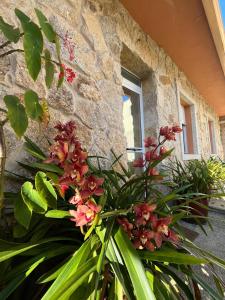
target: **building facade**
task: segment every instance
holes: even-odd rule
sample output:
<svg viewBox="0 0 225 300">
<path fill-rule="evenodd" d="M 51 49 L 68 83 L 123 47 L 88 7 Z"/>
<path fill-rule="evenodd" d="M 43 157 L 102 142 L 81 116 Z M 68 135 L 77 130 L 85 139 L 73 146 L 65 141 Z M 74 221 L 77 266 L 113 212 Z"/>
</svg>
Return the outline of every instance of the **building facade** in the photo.
<svg viewBox="0 0 225 300">
<path fill-rule="evenodd" d="M 161 126 L 179 124 L 183 129 L 183 133 L 175 143 L 175 155 L 180 159 L 197 159 L 215 154 L 222 158 L 224 152 L 221 140 L 219 116 L 197 89 L 162 47 L 157 44 L 149 35 L 145 33 L 119 0 L 37 0 L 33 1 L 29 0 L 3 0 L 0 9 L 0 14 L 10 23 L 15 23 L 14 11 L 15 5 L 31 17 L 35 18 L 34 7 L 37 7 L 43 11 L 61 37 L 69 35 L 74 46 L 75 58 L 73 62 L 69 61 L 68 53 L 62 45 L 62 60 L 76 71 L 77 77 L 73 84 L 65 83 L 62 88 L 46 90 L 43 83 L 44 78 L 42 73 L 35 84 L 26 73 L 24 61 L 19 54 L 15 54 L 0 61 L 0 97 L 2 101 L 5 94 L 20 94 L 27 88 L 32 88 L 42 97 L 48 100 L 51 118 L 48 131 L 41 132 L 36 124 L 30 123 L 27 135 L 47 150 L 47 143 L 43 136 L 52 137 L 54 132 L 53 127 L 57 121 L 76 120 L 80 138 L 91 154 L 96 154 L 110 157 L 110 148 L 119 154 L 124 153 L 128 160 L 132 160 L 143 152 L 143 137 L 156 134 Z M 23 141 L 16 139 L 11 129 L 7 127 L 6 132 L 8 155 L 6 168 L 15 170 L 17 166 L 15 160 L 29 159 L 22 149 Z"/>
</svg>

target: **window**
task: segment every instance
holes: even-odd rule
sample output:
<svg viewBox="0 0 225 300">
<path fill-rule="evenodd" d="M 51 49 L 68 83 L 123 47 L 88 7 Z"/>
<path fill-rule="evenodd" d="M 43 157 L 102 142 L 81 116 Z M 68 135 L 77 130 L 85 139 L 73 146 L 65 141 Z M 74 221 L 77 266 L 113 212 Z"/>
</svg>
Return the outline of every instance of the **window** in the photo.
<svg viewBox="0 0 225 300">
<path fill-rule="evenodd" d="M 195 112 L 195 107 L 193 103 L 188 99 L 182 95 L 181 94 L 179 106 L 180 104 L 180 121 L 182 129 L 183 129 L 182 134 L 182 143 L 183 155 L 183 159 L 194 159 L 199 158 L 198 144 L 197 137 L 196 119 Z"/>
<path fill-rule="evenodd" d="M 141 83 L 140 79 L 128 71 L 124 69 L 122 69 L 124 95 L 123 96 L 123 122 L 126 140 L 127 144 L 127 148 L 128 162 L 132 162 L 136 159 L 142 157 L 144 152 L 144 148 L 143 141 L 144 137 L 143 114 L 143 105 Z"/>
<path fill-rule="evenodd" d="M 211 154 L 216 154 L 216 145 L 215 138 L 214 123 L 213 121 L 209 120 L 208 123 L 209 134 L 210 144 Z"/>
</svg>

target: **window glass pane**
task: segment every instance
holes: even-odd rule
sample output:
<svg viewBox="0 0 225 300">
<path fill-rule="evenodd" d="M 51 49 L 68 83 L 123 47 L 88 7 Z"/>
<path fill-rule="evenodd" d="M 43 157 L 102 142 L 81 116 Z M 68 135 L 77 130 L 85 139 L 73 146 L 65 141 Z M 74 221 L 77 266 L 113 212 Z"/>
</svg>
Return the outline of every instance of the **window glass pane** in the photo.
<svg viewBox="0 0 225 300">
<path fill-rule="evenodd" d="M 209 133 L 210 141 L 211 149 L 211 153 L 214 154 L 216 153 L 215 139 L 214 132 L 214 125 L 213 121 L 209 121 L 208 123 L 209 127 Z"/>
<path fill-rule="evenodd" d="M 136 174 L 141 174 L 143 170 L 143 168 L 141 168 L 133 167 L 133 162 L 138 159 L 143 158 L 143 153 L 141 152 L 136 152 L 132 151 L 134 152 L 127 152 L 128 164 L 128 165 L 132 171 Z"/>
<path fill-rule="evenodd" d="M 182 124 L 182 129 L 183 139 L 184 153 L 187 154 L 188 154 L 188 150 L 187 135 L 187 128 L 185 124 Z"/>
<path fill-rule="evenodd" d="M 125 135 L 127 142 L 127 148 L 141 148 L 142 146 L 141 122 L 140 105 L 140 95 L 126 88 L 124 88 L 123 105 L 123 121 L 125 133 Z"/>
</svg>

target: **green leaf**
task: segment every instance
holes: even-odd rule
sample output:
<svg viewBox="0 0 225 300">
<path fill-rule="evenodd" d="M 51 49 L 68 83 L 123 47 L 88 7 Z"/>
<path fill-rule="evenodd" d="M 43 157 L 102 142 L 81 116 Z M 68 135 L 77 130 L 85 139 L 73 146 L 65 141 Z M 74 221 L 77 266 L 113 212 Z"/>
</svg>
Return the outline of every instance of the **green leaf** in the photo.
<svg viewBox="0 0 225 300">
<path fill-rule="evenodd" d="M 32 256 L 27 255 L 27 259 L 23 260 L 18 263 L 4 276 L 6 282 L 7 281 L 11 281 L 14 277 L 27 270 L 31 264 L 40 259 L 44 261 L 63 254 L 67 254 L 73 252 L 74 250 L 74 245 L 65 245 L 62 243 L 57 243 L 53 242 L 46 245 L 43 247 L 39 247 L 39 248 L 36 253 L 34 252 Z M 35 250 L 34 248 L 33 251 Z"/>
<path fill-rule="evenodd" d="M 97 225 L 100 219 L 99 215 L 97 214 L 95 217 L 93 222 L 91 226 L 88 230 L 86 234 L 85 235 L 84 240 L 86 240 L 91 234 Z"/>
<path fill-rule="evenodd" d="M 20 274 L 12 279 L 0 293 L 0 299 L 3 300 L 9 299 L 9 295 L 11 295 L 14 290 L 31 274 L 34 270 L 43 260 L 44 259 L 39 259 L 30 266 L 27 271 L 21 274 Z"/>
<path fill-rule="evenodd" d="M 44 213 L 47 209 L 47 201 L 41 197 L 37 191 L 33 189 L 33 187 L 32 183 L 27 181 L 27 182 L 24 183 L 21 188 L 21 194 L 23 199 L 27 206 L 29 206 L 31 210 L 33 210 L 38 213 Z"/>
<path fill-rule="evenodd" d="M 72 257 L 67 263 L 60 274 L 51 286 L 43 297 L 42 300 L 46 300 L 51 299 L 51 300 L 55 299 L 55 297 L 61 290 L 69 279 L 70 278 L 74 276 L 77 272 L 78 268 L 80 269 L 80 268 L 85 262 L 90 254 L 91 250 L 91 244 L 93 240 L 94 239 L 90 239 L 85 242 L 82 245 L 75 253 Z"/>
<path fill-rule="evenodd" d="M 25 168 L 29 170 L 33 170 L 37 169 L 45 171 L 50 172 L 56 173 L 61 175 L 63 174 L 63 170 L 57 166 L 53 164 L 43 163 L 26 163 L 18 162 L 18 164 Z"/>
<path fill-rule="evenodd" d="M 15 9 L 16 16 L 18 17 L 20 21 L 24 31 L 24 36 L 23 43 L 25 55 L 25 59 L 28 70 L 30 75 L 34 81 L 36 80 L 40 71 L 41 67 L 41 55 L 43 48 L 43 39 L 41 31 L 38 26 L 27 17 L 23 12 L 18 9 Z"/>
<path fill-rule="evenodd" d="M 53 164 L 43 163 L 32 163 L 34 164 L 30 164 L 33 168 L 40 169 L 44 171 L 53 172 L 58 174 L 62 174 L 63 172 L 63 170 L 57 166 Z"/>
<path fill-rule="evenodd" d="M 42 43 L 42 37 L 37 26 L 33 33 L 32 31 L 24 33 L 24 41 L 23 46 L 24 44 L 25 58 L 26 64 L 30 75 L 34 81 L 36 80 L 41 69 L 41 55 L 40 55 L 42 51 L 38 45 Z"/>
<path fill-rule="evenodd" d="M 52 299 L 56 299 L 54 300 L 60 299 L 64 300 L 69 299 L 72 294 L 76 291 L 78 287 L 80 287 L 83 282 L 88 278 L 88 276 L 96 270 L 96 265 L 98 257 L 94 257 L 92 258 L 91 258 L 81 266 L 79 268 L 75 274 L 71 277 L 67 281 L 61 288 L 58 292 Z M 81 294 L 79 299 L 84 299 Z M 86 293 L 86 289 L 82 292 Z"/>
<path fill-rule="evenodd" d="M 42 275 L 38 278 L 37 283 L 44 283 L 49 282 L 55 280 L 62 271 L 63 270 L 65 266 L 67 261 L 63 261 L 52 269 L 51 269 L 47 272 Z"/>
<path fill-rule="evenodd" d="M 49 41 L 55 43 L 56 36 L 56 32 L 54 30 L 52 26 L 48 21 L 48 20 L 43 14 L 41 11 L 35 8 L 36 15 L 37 15 L 40 26 L 45 35 Z"/>
<path fill-rule="evenodd" d="M 68 211 L 58 210 L 52 210 L 48 211 L 45 215 L 45 217 L 50 218 L 59 218 L 59 219 L 67 217 L 71 217 L 71 215 Z"/>
<path fill-rule="evenodd" d="M 10 242 L 4 240 L 0 240 L 0 262 L 2 262 L 17 255 L 25 252 L 31 249 L 41 245 L 47 243 L 54 241 L 63 240 L 67 240 L 67 238 L 59 237 L 53 237 L 55 238 L 50 238 L 42 240 L 37 243 L 22 243 L 22 244 Z"/>
<path fill-rule="evenodd" d="M 45 82 L 47 87 L 50 88 L 52 84 L 54 78 L 54 74 L 55 70 L 54 65 L 51 61 L 51 55 L 49 51 L 50 50 L 45 49 L 45 74 L 46 72 L 45 77 Z"/>
<path fill-rule="evenodd" d="M 57 88 L 60 88 L 63 83 L 65 74 L 64 68 L 63 68 L 61 64 L 59 68 L 60 69 L 59 72 L 60 70 L 60 75 L 58 81 Z"/>
<path fill-rule="evenodd" d="M 25 236 L 28 232 L 23 226 L 18 223 L 14 225 L 13 228 L 13 237 L 16 238 L 21 238 Z"/>
<path fill-rule="evenodd" d="M 10 271 L 6 274 L 4 279 L 10 283 L 4 288 L 0 294 L 0 299 L 7 299 L 5 298 L 1 298 L 6 295 L 8 296 L 29 276 L 31 272 L 43 262 L 53 257 L 55 257 L 66 253 L 71 252 L 72 248 L 75 248 L 72 246 L 67 246 L 61 245 L 60 247 L 56 247 L 57 244 L 53 243 L 48 246 L 47 250 L 40 253 L 40 255 L 32 257 L 31 259 L 26 260 L 20 264 L 15 267 Z M 13 282 L 14 284 L 11 283 Z"/>
<path fill-rule="evenodd" d="M 169 248 L 165 248 L 165 249 L 158 250 L 153 252 L 147 251 L 138 251 L 139 256 L 143 259 L 147 259 L 151 261 L 168 262 L 178 264 L 186 264 L 190 265 L 197 264 L 201 264 L 208 263 L 208 261 L 202 258 L 197 257 L 189 254 L 178 252 L 178 250 L 174 250 Z"/>
<path fill-rule="evenodd" d="M 11 25 L 5 22 L 1 16 L 0 17 L 0 29 L 4 35 L 8 40 L 12 42 L 17 43 L 20 37 L 20 33 L 19 28 L 15 28 Z"/>
<path fill-rule="evenodd" d="M 57 195 L 54 189 L 54 188 L 50 182 L 50 181 L 47 180 L 47 177 L 45 173 L 40 171 L 36 173 L 35 180 L 35 185 L 36 189 L 41 197 L 43 198 L 45 202 L 47 202 L 49 207 L 53 208 L 57 208 Z"/>
<path fill-rule="evenodd" d="M 25 106 L 27 114 L 31 119 L 36 120 L 37 120 L 42 116 L 43 112 L 41 105 L 40 105 L 38 96 L 35 92 L 31 90 L 27 90 L 24 95 L 24 98 Z"/>
<path fill-rule="evenodd" d="M 46 158 L 46 156 L 39 147 L 26 136 L 24 136 L 25 141 L 24 146 L 25 150 L 33 156 L 41 160 L 47 159 Z"/>
<path fill-rule="evenodd" d="M 26 204 L 21 196 L 22 195 L 18 195 L 14 202 L 14 213 L 15 217 L 19 224 L 20 224 L 27 229 L 29 228 L 30 223 L 32 215 L 32 209 L 27 205 Z"/>
<path fill-rule="evenodd" d="M 126 235 L 121 228 L 119 228 L 116 233 L 114 237 L 117 245 L 119 249 L 124 261 L 130 277 L 133 285 L 135 294 L 137 299 L 145 300 L 149 300 L 153 299 L 155 300 L 155 297 L 151 289 L 147 279 L 143 265 L 139 257 L 137 252 Z"/>
<path fill-rule="evenodd" d="M 194 273 L 191 276 L 204 290 L 205 291 L 211 296 L 211 299 L 218 300 L 222 300 L 225 298 L 223 297 L 215 291 L 212 287 L 207 284 L 205 280 L 204 280 Z"/>
<path fill-rule="evenodd" d="M 7 116 L 8 116 L 10 123 L 11 126 L 19 138 L 20 137 L 25 133 L 25 132 L 28 126 L 28 119 L 25 110 L 24 106 L 21 104 L 19 98 L 15 96 L 11 95 L 7 95 L 4 97 L 4 101 L 8 110 Z"/>
<path fill-rule="evenodd" d="M 61 74 L 63 75 L 59 77 L 58 81 L 57 88 L 61 87 L 62 84 L 64 80 L 64 70 L 62 66 L 61 57 L 61 53 L 60 44 L 58 36 L 56 36 L 56 51 L 58 60 L 60 64 L 59 68 L 60 74 Z"/>
<path fill-rule="evenodd" d="M 128 277 L 126 273 L 127 273 L 121 256 L 115 243 L 115 242 L 111 236 L 108 245 L 106 252 L 106 256 L 107 258 L 110 262 L 111 267 L 115 274 L 118 279 L 123 287 L 124 292 L 128 300 L 130 300 L 134 298 L 130 295 L 132 292 L 132 287 Z M 105 228 L 101 230 L 98 226 L 96 229 L 96 233 L 97 233 L 102 243 L 104 242 L 104 238 L 106 230 Z"/>
<path fill-rule="evenodd" d="M 160 268 L 162 272 L 168 275 L 173 278 L 173 279 L 179 287 L 186 295 L 188 300 L 194 300 L 194 297 L 191 291 L 186 283 L 181 279 L 182 277 L 183 276 L 179 277 L 180 274 L 177 274 L 172 271 L 169 267 L 170 266 L 165 266 L 161 264 L 157 267 Z M 153 280 L 154 282 L 154 279 Z"/>
</svg>

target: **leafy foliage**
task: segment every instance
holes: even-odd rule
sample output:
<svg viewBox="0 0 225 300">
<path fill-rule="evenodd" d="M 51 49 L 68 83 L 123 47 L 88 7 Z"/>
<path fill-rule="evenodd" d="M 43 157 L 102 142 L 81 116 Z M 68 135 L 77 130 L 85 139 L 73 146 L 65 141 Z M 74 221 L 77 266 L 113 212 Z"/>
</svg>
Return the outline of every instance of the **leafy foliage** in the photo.
<svg viewBox="0 0 225 300">
<path fill-rule="evenodd" d="M 21 103 L 18 97 L 11 95 L 7 95 L 4 97 L 4 101 L 8 110 L 7 115 L 10 122 L 11 127 L 13 128 L 18 137 L 21 137 L 25 132 L 27 128 L 28 124 L 28 119 L 25 110 L 24 106 Z"/>
<path fill-rule="evenodd" d="M 3 18 L 0 15 L 0 30 L 8 41 L 2 45 L 2 49 L 12 42 L 16 43 L 21 39 L 23 39 L 23 49 L 13 49 L 3 54 L 2 56 L 16 52 L 23 53 L 27 69 L 32 79 L 36 82 L 42 67 L 42 62 L 44 62 L 46 87 L 50 88 L 53 84 L 55 72 L 55 67 L 56 65 L 60 73 L 60 74 L 57 86 L 60 87 L 64 80 L 64 70 L 60 54 L 60 41 L 57 34 L 42 12 L 36 8 L 35 11 L 39 24 L 37 24 L 33 21 L 23 12 L 19 9 L 15 8 L 15 14 L 21 25 L 21 30 L 5 22 Z M 24 96 L 25 113 L 23 103 L 15 96 L 7 95 L 5 98 L 5 102 L 8 110 L 7 112 L 9 121 L 11 126 L 17 135 L 19 137 L 23 136 L 28 126 L 28 118 L 42 123 L 47 127 L 49 120 L 49 115 L 47 102 L 43 99 L 40 103 L 37 93 L 31 90 L 27 90 Z M 52 43 L 58 60 L 52 60 L 51 52 L 48 50 L 49 44 L 45 45 L 46 41 L 43 36 L 47 37 L 48 42 Z M 68 75 L 67 81 L 72 82 L 76 74 L 69 68 L 70 71 L 73 76 Z M 13 120 L 13 115 L 15 115 L 15 120 Z"/>
<path fill-rule="evenodd" d="M 29 117 L 34 120 L 37 120 L 42 117 L 43 112 L 42 109 L 41 104 L 40 106 L 38 96 L 34 91 L 30 90 L 27 90 L 24 95 L 24 99 L 26 111 L 28 116 Z"/>
<path fill-rule="evenodd" d="M 19 28 L 15 28 L 11 25 L 5 22 L 1 16 L 0 17 L 0 29 L 3 33 L 6 38 L 10 41 L 16 43 L 17 43 L 20 37 L 20 32 Z"/>
<path fill-rule="evenodd" d="M 33 169 L 51 165 L 57 167 L 48 174 L 38 170 L 34 179 L 35 187 L 29 182 L 24 182 L 21 191 L 23 197 L 15 196 L 15 203 L 18 201 L 14 211 L 17 220 L 25 230 L 22 235 L 13 238 L 21 244 L 5 241 L 0 241 L 0 258 L 6 263 L 7 277 L 0 276 L 0 282 L 4 287 L 0 295 L 4 300 L 11 295 L 20 295 L 20 291 L 28 284 L 28 294 L 31 299 L 39 290 L 39 286 L 44 286 L 40 295 L 40 299 L 69 299 L 74 297 L 78 299 L 99 299 L 103 296 L 107 299 L 115 298 L 122 300 L 124 296 L 128 299 L 182 299 L 184 294 L 190 300 L 195 299 L 196 287 L 185 282 L 196 282 L 214 299 L 222 299 L 224 290 L 223 279 L 212 273 L 217 283 L 218 291 L 208 286 L 196 273 L 191 266 L 204 264 L 209 273 L 213 264 L 225 269 L 225 261 L 196 246 L 186 238 L 184 234 L 179 230 L 179 220 L 181 215 L 188 214 L 178 205 L 172 205 L 173 200 L 185 195 L 184 191 L 188 186 L 181 187 L 165 195 L 160 190 L 159 185 L 169 185 L 166 181 L 162 181 L 162 174 L 148 176 L 144 173 L 130 178 L 126 175 L 132 172 L 124 167 L 125 172 L 118 173 L 113 167 L 107 170 L 93 165 L 90 161 L 95 158 L 89 158 L 89 172 L 93 175 L 104 178 L 104 196 L 93 195 L 93 201 L 102 205 L 102 211 L 96 215 L 90 225 L 82 226 L 83 238 L 78 227 L 71 226 L 71 211 L 77 187 L 73 183 L 69 184 L 68 189 L 62 193 L 62 180 L 64 173 L 62 162 L 58 160 L 62 156 L 54 156 L 49 160 L 39 147 L 27 138 L 25 145 L 31 155 L 40 161 L 44 158 L 46 162 L 38 162 L 33 164 Z M 139 207 L 146 192 L 146 180 L 148 193 L 147 202 L 152 202 L 157 195 L 158 202 L 157 213 L 162 216 L 161 221 L 167 215 L 173 215 L 173 226 L 179 236 L 178 244 L 168 239 L 164 241 L 160 250 L 156 246 L 153 251 L 134 248 L 125 227 L 119 225 L 118 219 L 129 218 L 130 213 L 134 218 L 132 206 Z M 120 159 L 116 158 L 116 162 L 121 164 Z M 57 148 L 52 144 L 52 150 Z M 154 162 L 154 169 L 158 165 Z"/>
</svg>

